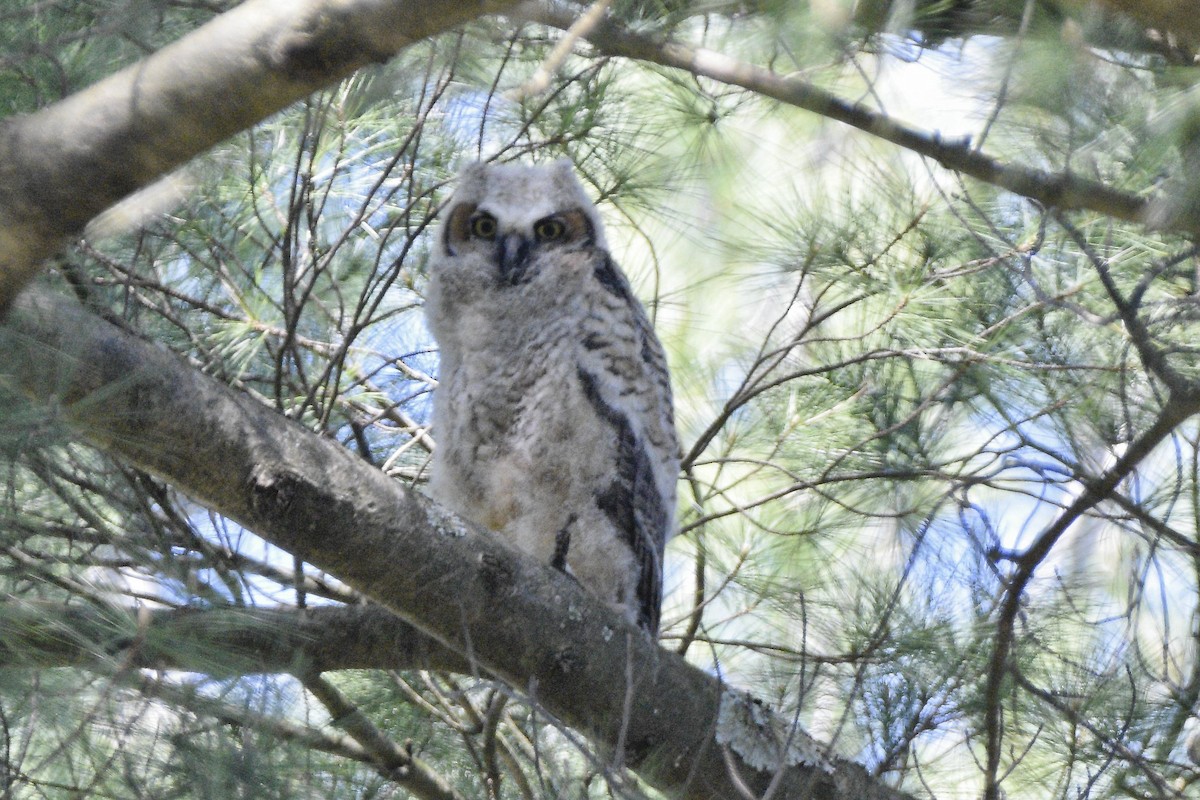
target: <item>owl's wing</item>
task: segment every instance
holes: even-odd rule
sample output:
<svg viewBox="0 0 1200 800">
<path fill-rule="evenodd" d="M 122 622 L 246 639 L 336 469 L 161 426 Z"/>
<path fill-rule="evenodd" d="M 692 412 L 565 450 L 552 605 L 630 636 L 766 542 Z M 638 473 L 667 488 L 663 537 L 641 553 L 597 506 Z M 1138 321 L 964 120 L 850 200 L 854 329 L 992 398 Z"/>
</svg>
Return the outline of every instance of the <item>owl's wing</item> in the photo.
<svg viewBox="0 0 1200 800">
<path fill-rule="evenodd" d="M 585 394 L 599 417 L 612 426 L 616 436 L 617 454 L 613 479 L 596 498 L 600 508 L 623 534 L 638 566 L 637 591 L 640 624 L 653 634 L 657 632 L 662 594 L 662 561 L 666 540 L 671 532 L 676 474 L 678 470 L 678 447 L 674 432 L 670 387 L 663 351 L 644 312 L 624 278 L 606 254 L 598 253 L 594 274 L 603 291 L 597 294 L 597 305 L 586 319 L 577 371 Z"/>
<path fill-rule="evenodd" d="M 639 572 L 637 580 L 638 622 L 652 634 L 657 632 L 661 602 L 662 560 L 669 523 L 668 511 L 656 480 L 654 468 L 645 442 L 638 437 L 628 417 L 604 400 L 600 388 L 604 379 L 580 366 L 578 375 L 586 395 L 596 412 L 615 430 L 617 445 L 617 456 L 613 478 L 596 496 L 596 504 L 621 533 L 632 553 Z"/>
</svg>

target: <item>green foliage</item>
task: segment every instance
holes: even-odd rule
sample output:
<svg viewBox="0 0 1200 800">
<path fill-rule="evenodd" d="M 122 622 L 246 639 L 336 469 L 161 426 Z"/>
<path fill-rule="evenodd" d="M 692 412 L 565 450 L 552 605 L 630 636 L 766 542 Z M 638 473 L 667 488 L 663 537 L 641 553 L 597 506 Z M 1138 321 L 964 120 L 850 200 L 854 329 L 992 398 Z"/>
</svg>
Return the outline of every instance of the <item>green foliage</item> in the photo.
<svg viewBox="0 0 1200 800">
<path fill-rule="evenodd" d="M 472 159 L 572 159 L 603 208 L 615 253 L 646 300 L 669 351 L 684 458 L 679 535 L 669 552 L 663 644 L 762 698 L 887 781 L 917 795 L 976 797 L 996 781 L 1008 797 L 1187 797 L 1200 778 L 1185 752 L 1200 691 L 1196 632 L 1199 439 L 1194 419 L 1176 424 L 1029 569 L 1024 557 L 1055 520 L 1107 476 L 1180 394 L 1170 380 L 1197 385 L 1197 249 L 1185 239 L 1087 213 L 1060 213 L 971 181 L 743 89 L 577 48 L 544 92 L 523 92 L 562 34 L 491 19 L 411 48 L 233 139 L 173 178 L 148 219 L 119 215 L 56 263 L 54 279 L 102 313 L 408 482 L 421 485 L 432 440 L 425 423 L 438 363 L 420 313 L 434 221 L 455 170 Z M 996 5 L 985 26 L 974 3 L 857 4 L 615 2 L 615 20 L 808 78 L 842 96 L 920 123 L 945 88 L 964 109 L 945 141 L 964 135 L 1002 162 L 1082 175 L 1138 195 L 1194 183 L 1194 67 L 1180 68 L 1125 23 L 1073 19 L 1043 3 L 1017 36 L 1022 3 Z M 217 683 L 196 672 L 156 674 L 123 663 L 124 644 L 96 640 L 89 668 L 0 668 L 0 775 L 19 797 L 388 797 L 396 786 L 361 758 L 299 738 L 294 730 L 336 734 L 322 707 L 290 676 L 253 676 Z M 75 443 L 48 413 L 0 393 L 0 584 L 8 597 L 108 609 L 354 603 L 351 593 L 148 477 Z M 652 794 L 527 698 L 486 680 L 419 672 L 344 672 L 331 679 L 371 722 L 469 797 L 638 797 Z M 99 78 L 217 13 L 222 4 L 63 0 L 0 11 L 0 37 L 19 44 L 0 63 L 0 102 L 9 113 L 28 111 Z M 178 641 L 178 660 L 215 669 L 223 657 Z M 1021 579 L 1021 602 L 1005 613 L 1005 598 Z"/>
<path fill-rule="evenodd" d="M 0 12 L 0 41 L 7 43 L 0 65 L 0 109 L 6 114 L 29 112 L 77 91 L 173 40 L 236 3 L 224 0 L 202 3 L 166 3 L 153 0 L 10 0 Z"/>
</svg>

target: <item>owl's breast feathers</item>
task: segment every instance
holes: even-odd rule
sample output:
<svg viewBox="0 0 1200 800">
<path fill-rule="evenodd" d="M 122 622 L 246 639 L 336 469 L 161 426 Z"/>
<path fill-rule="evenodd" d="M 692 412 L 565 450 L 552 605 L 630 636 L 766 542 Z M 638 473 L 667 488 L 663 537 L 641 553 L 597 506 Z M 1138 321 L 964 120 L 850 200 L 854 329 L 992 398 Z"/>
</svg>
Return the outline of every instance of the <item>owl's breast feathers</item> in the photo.
<svg viewBox="0 0 1200 800">
<path fill-rule="evenodd" d="M 628 551 L 633 566 L 616 587 L 592 586 L 593 591 L 628 605 L 642 627 L 656 633 L 660 616 L 663 551 L 674 525 L 675 485 L 680 462 L 665 355 L 646 315 L 622 273 L 603 248 L 586 247 L 549 256 L 534 256 L 520 284 L 459 287 L 444 279 L 430 299 L 444 366 L 434 405 L 438 439 L 433 480 L 438 496 L 461 513 L 513 536 L 520 546 L 558 558 L 564 528 L 584 537 L 608 537 Z M 569 567 L 574 553 L 605 574 L 594 544 L 574 540 L 565 554 Z M 588 586 L 590 576 L 581 570 L 577 575 Z"/>
</svg>

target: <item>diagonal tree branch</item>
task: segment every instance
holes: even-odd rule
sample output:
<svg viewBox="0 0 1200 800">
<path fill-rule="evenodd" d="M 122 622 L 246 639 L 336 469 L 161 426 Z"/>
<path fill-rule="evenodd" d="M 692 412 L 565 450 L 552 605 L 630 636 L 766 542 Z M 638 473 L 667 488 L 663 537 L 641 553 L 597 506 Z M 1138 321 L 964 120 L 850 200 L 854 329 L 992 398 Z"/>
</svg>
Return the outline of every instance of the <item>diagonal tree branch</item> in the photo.
<svg viewBox="0 0 1200 800">
<path fill-rule="evenodd" d="M 1177 401 L 1194 403 L 1200 395 L 1200 389 L 1176 370 L 1171 364 L 1167 354 L 1154 343 L 1150 332 L 1138 313 L 1137 303 L 1124 297 L 1114 281 L 1108 262 L 1091 247 L 1081 231 L 1061 214 L 1054 214 L 1056 221 L 1067 233 L 1092 264 L 1110 301 L 1116 309 L 1129 338 L 1145 369 L 1163 383 L 1167 388 L 1171 397 Z"/>
<path fill-rule="evenodd" d="M 1011 670 L 1010 659 L 1016 637 L 1016 626 L 1025 597 L 1024 593 L 1036 571 L 1065 533 L 1085 514 L 1112 495 L 1120 484 L 1168 437 L 1186 420 L 1200 411 L 1200 400 L 1193 396 L 1181 398 L 1172 395 L 1149 428 L 1132 441 L 1121 456 L 1103 475 L 1091 480 L 1082 479 L 1082 492 L 1036 538 L 1025 551 L 1013 558 L 1016 568 L 1006 583 L 997 613 L 996 634 L 984 688 L 986 753 L 984 799 L 999 800 L 1002 794 L 1000 786 L 1000 761 L 1002 754 L 1002 683 Z"/>
<path fill-rule="evenodd" d="M 1123 220 L 1146 223 L 1151 201 L 1068 173 L 1054 173 L 1018 165 L 1005 164 L 974 149 L 969 140 L 944 141 L 937 133 L 914 129 L 864 105 L 848 102 L 800 77 L 782 75 L 704 48 L 692 48 L 676 42 L 660 41 L 627 30 L 608 18 L 597 23 L 586 38 L 604 54 L 650 62 L 739 87 L 851 126 L 933 160 L 944 167 L 1060 210 L 1090 210 Z M 515 13 L 529 20 L 568 31 L 575 17 L 559 3 L 531 0 L 520 5 Z M 1187 232 L 1200 231 L 1200 222 L 1180 217 L 1170 221 Z"/>
<path fill-rule="evenodd" d="M 330 682 L 318 675 L 309 674 L 303 678 L 304 687 L 329 711 L 333 725 L 346 731 L 374 760 L 381 773 L 396 780 L 416 796 L 425 800 L 465 800 L 461 794 L 407 749 L 396 744 L 374 725 L 360 709 L 352 703 Z"/>
<path fill-rule="evenodd" d="M 373 765 L 372 757 L 348 735 L 325 732 L 285 719 L 268 716 L 200 693 L 194 686 L 180 685 L 144 674 L 132 681 L 136 688 L 147 698 L 162 701 L 178 708 L 185 708 L 197 714 L 213 718 L 223 723 L 266 732 L 285 740 L 301 742 L 308 748 Z"/>
<path fill-rule="evenodd" d="M 617 757 L 661 790 L 685 798 L 728 798 L 738 793 L 725 758 L 737 767 L 737 779 L 761 794 L 778 774 L 777 798 L 900 798 L 899 794 L 870 778 L 860 766 L 825 754 L 801 733 L 780 737 L 779 721 L 676 655 L 659 648 L 612 609 L 584 593 L 575 581 L 510 549 L 499 538 L 471 528 L 344 449 L 191 368 L 174 355 L 135 338 L 43 290 L 29 290 L 16 301 L 0 334 L 0 375 L 65 418 L 87 441 L 168 481 L 197 500 L 363 592 L 491 674 L 527 691 L 534 701 L 603 747 L 624 746 Z"/>
<path fill-rule="evenodd" d="M 231 135 L 365 65 L 385 60 L 405 46 L 512 3 L 498 0 L 249 0 L 140 62 L 41 111 L 0 121 L 0 309 L 4 308 L 50 254 L 100 212 Z"/>
</svg>

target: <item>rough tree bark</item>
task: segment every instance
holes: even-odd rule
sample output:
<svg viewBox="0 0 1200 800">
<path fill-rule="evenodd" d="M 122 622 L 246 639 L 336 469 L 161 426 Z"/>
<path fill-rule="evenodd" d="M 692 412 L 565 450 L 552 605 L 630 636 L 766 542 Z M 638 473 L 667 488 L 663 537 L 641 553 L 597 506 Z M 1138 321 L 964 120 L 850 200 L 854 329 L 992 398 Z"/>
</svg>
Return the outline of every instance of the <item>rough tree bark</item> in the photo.
<svg viewBox="0 0 1200 800">
<path fill-rule="evenodd" d="M 800 732 L 788 739 L 784 726 L 718 680 L 659 647 L 612 609 L 584 593 L 575 581 L 512 550 L 497 537 L 468 526 L 339 446 L 192 368 L 172 354 L 136 338 L 48 291 L 34 288 L 17 298 L 0 333 L 0 375 L 77 429 L 85 440 L 167 481 L 200 502 L 361 591 L 466 659 L 469 665 L 525 690 L 533 701 L 586 735 L 652 784 L 679 797 L 711 799 L 738 796 L 740 784 L 759 795 L 775 780 L 778 798 L 898 798 L 902 796 L 870 778 L 860 766 L 828 755 Z"/>
<path fill-rule="evenodd" d="M 140 62 L 37 113 L 0 120 L 0 309 L 4 309 L 45 258 L 101 211 L 235 133 L 369 63 L 383 62 L 403 47 L 477 17 L 513 5 L 505 0 L 249 0 Z"/>
</svg>

